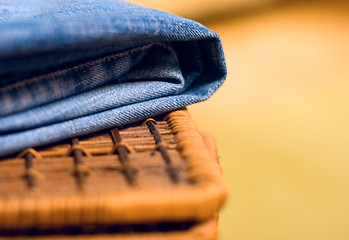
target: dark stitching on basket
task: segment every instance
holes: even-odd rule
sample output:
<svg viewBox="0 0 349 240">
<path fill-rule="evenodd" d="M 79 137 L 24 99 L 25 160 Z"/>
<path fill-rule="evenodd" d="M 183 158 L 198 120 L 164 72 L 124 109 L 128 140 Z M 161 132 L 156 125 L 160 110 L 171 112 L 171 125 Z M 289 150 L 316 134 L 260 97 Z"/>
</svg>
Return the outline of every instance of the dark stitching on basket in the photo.
<svg viewBox="0 0 349 240">
<path fill-rule="evenodd" d="M 154 139 L 156 144 L 156 150 L 158 150 L 161 154 L 166 165 L 166 169 L 173 183 L 176 184 L 179 182 L 178 168 L 177 167 L 173 165 L 173 162 L 167 150 L 167 147 L 157 127 L 157 123 L 153 118 L 152 120 L 151 118 L 146 120 L 143 124 L 146 125 L 153 136 Z"/>
<path fill-rule="evenodd" d="M 111 133 L 112 140 L 114 144 L 114 148 L 112 150 L 112 154 L 117 153 L 118 155 L 118 159 L 120 163 L 122 168 L 122 172 L 126 178 L 127 182 L 132 185 L 135 184 L 136 179 L 137 169 L 133 167 L 130 163 L 129 154 L 130 149 L 127 148 L 121 136 L 118 128 L 113 128 L 115 129 L 112 129 L 110 133 Z"/>
<path fill-rule="evenodd" d="M 32 84 L 42 82 L 40 81 L 55 79 L 55 78 L 65 76 L 74 72 L 76 73 L 98 65 L 100 65 L 108 61 L 109 62 L 113 60 L 117 60 L 119 58 L 128 56 L 135 53 L 140 52 L 144 50 L 153 46 L 160 46 L 170 51 L 172 50 L 169 46 L 165 44 L 160 42 L 155 42 L 157 43 L 152 43 L 144 46 L 135 48 L 131 50 L 126 53 L 119 53 L 109 56 L 108 56 L 95 60 L 75 66 L 67 69 L 61 70 L 51 73 L 36 77 L 21 81 L 12 85 L 6 86 L 2 88 L 0 88 L 0 92 L 4 92 L 6 91 L 18 89 L 26 86 Z"/>
<path fill-rule="evenodd" d="M 72 155 L 74 160 L 74 170 L 73 174 L 75 178 L 77 186 L 79 190 L 83 190 L 83 188 L 86 182 L 86 180 L 90 173 L 90 169 L 88 168 L 84 162 L 83 156 L 87 153 L 85 149 L 84 148 L 80 146 L 78 138 L 73 138 L 72 140 L 71 147 L 72 151 L 71 151 L 70 155 Z"/>
</svg>

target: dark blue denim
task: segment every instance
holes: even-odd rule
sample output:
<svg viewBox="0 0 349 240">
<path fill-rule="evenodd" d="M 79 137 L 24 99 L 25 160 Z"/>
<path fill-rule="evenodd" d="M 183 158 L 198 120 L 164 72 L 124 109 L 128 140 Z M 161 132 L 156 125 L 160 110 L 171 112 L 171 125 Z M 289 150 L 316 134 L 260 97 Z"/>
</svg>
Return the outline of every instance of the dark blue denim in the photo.
<svg viewBox="0 0 349 240">
<path fill-rule="evenodd" d="M 223 51 L 218 35 L 196 22 L 161 11 L 142 7 L 118 0 L 75 0 L 71 1 L 45 0 L 6 0 L 0 2 L 0 156 L 15 152 L 27 147 L 33 147 L 119 125 L 133 122 L 204 100 L 211 96 L 224 81 L 226 73 Z"/>
</svg>

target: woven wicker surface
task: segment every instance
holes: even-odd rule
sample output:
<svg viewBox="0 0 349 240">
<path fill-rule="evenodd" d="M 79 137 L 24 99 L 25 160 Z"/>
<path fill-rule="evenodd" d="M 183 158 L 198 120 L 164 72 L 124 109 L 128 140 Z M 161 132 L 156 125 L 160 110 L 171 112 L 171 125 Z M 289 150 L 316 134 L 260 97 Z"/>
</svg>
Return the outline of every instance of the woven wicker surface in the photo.
<svg viewBox="0 0 349 240">
<path fill-rule="evenodd" d="M 187 223 L 175 235 L 192 233 L 196 236 L 205 229 L 215 229 L 216 221 L 211 220 L 223 204 L 226 194 L 226 185 L 217 162 L 212 160 L 215 151 L 214 142 L 210 137 L 203 137 L 196 129 L 187 111 L 179 110 L 153 120 L 149 120 L 142 124 L 136 124 L 73 140 L 44 148 L 28 149 L 13 158 L 3 159 L 0 163 L 0 232 L 10 233 L 34 228 L 66 228 L 96 225 L 132 225 L 164 223 Z M 157 237 L 148 233 L 147 237 Z M 208 240 L 210 234 L 204 234 Z"/>
</svg>

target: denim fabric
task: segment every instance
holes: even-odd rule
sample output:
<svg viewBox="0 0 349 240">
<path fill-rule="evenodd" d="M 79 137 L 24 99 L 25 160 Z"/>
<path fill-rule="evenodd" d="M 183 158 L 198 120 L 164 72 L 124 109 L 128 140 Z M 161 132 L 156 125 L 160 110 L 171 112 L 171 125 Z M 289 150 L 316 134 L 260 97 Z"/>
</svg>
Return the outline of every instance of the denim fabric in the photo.
<svg viewBox="0 0 349 240">
<path fill-rule="evenodd" d="M 226 71 L 222 48 L 218 35 L 196 22 L 175 16 L 169 13 L 137 6 L 120 0 L 77 0 L 73 1 L 33 0 L 5 0 L 0 3 L 0 155 L 10 154 L 28 147 L 33 147 L 119 125 L 133 122 L 204 100 L 212 95 L 225 79 Z"/>
</svg>

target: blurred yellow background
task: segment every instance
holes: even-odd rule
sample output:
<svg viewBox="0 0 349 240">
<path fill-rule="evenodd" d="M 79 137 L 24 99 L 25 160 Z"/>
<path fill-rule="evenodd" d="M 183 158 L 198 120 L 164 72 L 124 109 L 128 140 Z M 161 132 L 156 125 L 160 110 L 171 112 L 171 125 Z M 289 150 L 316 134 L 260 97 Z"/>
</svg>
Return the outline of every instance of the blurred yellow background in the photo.
<svg viewBox="0 0 349 240">
<path fill-rule="evenodd" d="M 349 38 L 349 4 L 345 2 L 323 1 L 273 1 L 261 0 L 247 1 L 241 0 L 229 1 L 225 0 L 207 1 L 154 1 L 134 0 L 134 2 L 156 8 L 160 8 L 180 15 L 198 20 L 221 35 L 226 56 L 228 71 L 227 81 L 211 99 L 206 102 L 194 105 L 189 108 L 198 127 L 213 133 L 217 140 L 220 159 L 224 172 L 230 183 L 230 195 L 227 203 L 221 213 L 220 226 L 220 239 L 225 240 L 274 239 L 290 240 L 299 239 L 330 239 L 340 240 L 349 239 Z"/>
</svg>

